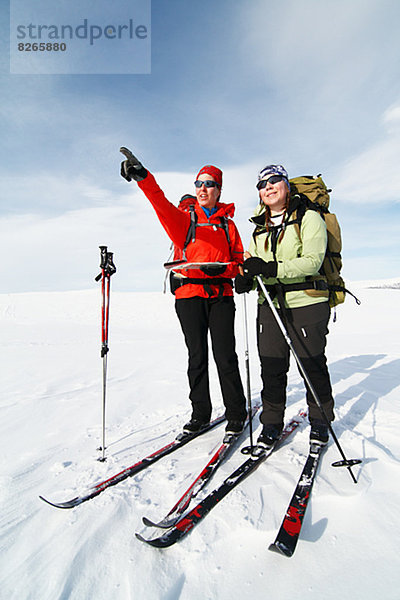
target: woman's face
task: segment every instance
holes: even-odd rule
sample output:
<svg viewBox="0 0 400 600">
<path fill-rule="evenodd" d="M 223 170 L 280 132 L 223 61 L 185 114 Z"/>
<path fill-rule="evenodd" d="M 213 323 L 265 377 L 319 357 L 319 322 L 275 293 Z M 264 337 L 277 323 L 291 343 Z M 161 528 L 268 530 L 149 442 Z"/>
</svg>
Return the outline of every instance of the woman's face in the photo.
<svg viewBox="0 0 400 600">
<path fill-rule="evenodd" d="M 267 177 L 267 183 L 266 187 L 260 190 L 259 193 L 260 201 L 270 208 L 271 215 L 278 214 L 286 207 L 288 189 L 286 184 L 283 180 L 278 182 L 274 184 L 270 183 Z"/>
<path fill-rule="evenodd" d="M 195 187 L 196 196 L 198 202 L 202 207 L 210 209 L 214 208 L 218 199 L 220 195 L 220 189 L 217 185 L 214 187 L 206 187 L 203 184 L 200 188 Z M 198 181 L 215 181 L 215 179 L 210 175 L 203 173 L 198 177 Z"/>
</svg>

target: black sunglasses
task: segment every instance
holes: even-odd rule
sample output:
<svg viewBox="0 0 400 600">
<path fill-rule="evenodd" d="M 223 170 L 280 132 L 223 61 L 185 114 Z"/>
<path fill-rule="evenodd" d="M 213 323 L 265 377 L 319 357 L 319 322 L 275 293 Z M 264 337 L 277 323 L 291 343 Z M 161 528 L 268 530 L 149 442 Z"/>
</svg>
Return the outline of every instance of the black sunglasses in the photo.
<svg viewBox="0 0 400 600">
<path fill-rule="evenodd" d="M 267 183 L 274 184 L 275 184 L 284 180 L 284 177 L 281 175 L 274 175 L 272 176 L 266 180 L 264 179 L 260 181 L 256 184 L 257 189 L 259 190 L 264 189 L 267 185 Z"/>
<path fill-rule="evenodd" d="M 203 181 L 199 180 L 195 180 L 194 184 L 196 188 L 201 188 L 203 185 L 207 188 L 220 187 L 220 185 L 216 182 L 212 180 L 207 180 Z"/>
</svg>

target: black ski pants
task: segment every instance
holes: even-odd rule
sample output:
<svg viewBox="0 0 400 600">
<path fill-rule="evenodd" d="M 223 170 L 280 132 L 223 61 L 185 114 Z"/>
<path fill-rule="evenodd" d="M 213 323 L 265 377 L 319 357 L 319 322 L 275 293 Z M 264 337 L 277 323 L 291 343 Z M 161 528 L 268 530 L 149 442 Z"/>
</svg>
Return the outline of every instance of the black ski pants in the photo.
<svg viewBox="0 0 400 600">
<path fill-rule="evenodd" d="M 192 403 L 192 417 L 206 422 L 210 419 L 212 410 L 209 386 L 209 378 L 208 363 L 209 359 L 208 338 L 208 332 L 210 332 L 212 350 L 218 373 L 227 420 L 244 420 L 246 416 L 246 402 L 243 390 L 235 347 L 234 321 L 235 315 L 235 306 L 233 297 L 208 298 L 196 297 L 175 300 L 175 307 L 182 329 L 188 351 L 188 375 L 190 390 L 190 399 Z"/>
<path fill-rule="evenodd" d="M 330 315 L 330 308 L 327 301 L 302 307 L 291 309 L 286 309 L 284 315 L 279 311 L 294 348 L 315 390 L 327 416 L 330 421 L 334 420 L 332 390 L 325 354 L 326 340 Z M 258 306 L 257 327 L 257 336 L 263 386 L 262 392 L 263 410 L 260 419 L 263 425 L 271 424 L 283 426 L 286 401 L 287 376 L 290 362 L 290 349 L 267 302 Z M 306 385 L 306 398 L 308 406 L 310 419 L 323 420 L 322 415 Z"/>
</svg>

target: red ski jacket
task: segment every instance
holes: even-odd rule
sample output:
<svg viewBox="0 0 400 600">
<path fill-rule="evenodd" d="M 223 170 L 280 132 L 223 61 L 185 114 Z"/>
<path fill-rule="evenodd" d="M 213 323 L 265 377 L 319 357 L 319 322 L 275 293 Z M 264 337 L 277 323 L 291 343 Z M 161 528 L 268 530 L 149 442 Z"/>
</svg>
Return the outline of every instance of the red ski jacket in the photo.
<svg viewBox="0 0 400 600">
<path fill-rule="evenodd" d="M 238 267 L 243 261 L 243 247 L 239 233 L 231 218 L 234 214 L 235 208 L 233 203 L 228 204 L 217 202 L 216 206 L 217 210 L 209 219 L 203 210 L 194 198 L 187 198 L 177 207 L 168 200 L 158 185 L 153 175 L 148 172 L 147 178 L 137 183 L 151 203 L 161 223 L 176 249 L 183 250 L 191 222 L 191 218 L 188 210 L 190 205 L 194 205 L 198 223 L 211 225 L 196 227 L 195 241 L 188 244 L 186 248 L 186 257 L 188 262 L 224 262 L 229 263 L 224 272 L 217 278 L 234 278 L 238 272 Z M 204 286 L 197 283 L 189 283 L 178 288 L 175 293 L 177 299 L 199 296 L 208 298 L 212 289 L 211 297 L 217 297 L 221 292 L 225 296 L 233 296 L 233 290 L 230 284 Z M 199 269 L 180 269 L 179 273 L 186 277 L 206 280 L 211 278 Z M 220 226 L 222 217 L 226 216 L 229 234 L 229 241 L 224 228 Z"/>
</svg>

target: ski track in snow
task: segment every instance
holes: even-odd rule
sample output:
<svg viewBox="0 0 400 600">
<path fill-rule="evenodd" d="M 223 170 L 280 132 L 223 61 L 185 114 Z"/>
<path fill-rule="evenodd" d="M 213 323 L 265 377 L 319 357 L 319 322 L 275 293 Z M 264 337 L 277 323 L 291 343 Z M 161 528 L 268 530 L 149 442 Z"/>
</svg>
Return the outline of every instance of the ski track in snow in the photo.
<svg viewBox="0 0 400 600">
<path fill-rule="evenodd" d="M 190 414 L 186 380 L 186 351 L 170 295 L 112 292 L 107 387 L 107 462 L 97 462 L 101 433 L 100 300 L 98 290 L 58 293 L 0 294 L 2 387 L 0 408 L 1 412 L 2 467 L 0 475 L 1 533 L 0 600 L 227 600 L 239 596 L 245 600 L 272 596 L 278 600 L 300 598 L 398 600 L 400 579 L 397 546 L 400 456 L 400 353 L 398 317 L 399 282 L 360 282 L 349 286 L 363 302 L 358 308 L 350 297 L 337 310 L 337 323 L 331 323 L 327 351 L 336 403 L 335 431 L 348 458 L 363 458 L 363 464 L 353 468 L 359 483 L 353 484 L 346 469 L 332 468 L 331 463 L 341 458 L 332 441 L 322 457 L 295 555 L 289 559 L 268 551 L 283 517 L 307 455 L 309 428 L 305 422 L 284 445 L 220 503 L 183 541 L 163 551 L 144 545 L 134 538 L 135 530 L 151 537 L 152 531 L 142 524 L 142 515 L 156 520 L 165 515 L 212 455 L 223 436 L 223 424 L 140 473 L 101 493 L 98 497 L 72 510 L 59 510 L 40 502 L 39 493 L 52 500 L 64 500 L 130 465 L 173 439 Z M 260 381 L 255 342 L 255 294 L 248 297 L 252 401 L 259 397 Z M 289 377 L 287 417 L 304 407 L 303 384 L 293 365 Z M 212 490 L 246 458 L 237 449 L 217 472 L 206 489 Z M 245 380 L 241 297 L 237 297 L 237 348 Z M 215 416 L 223 411 L 215 365 L 211 366 L 211 385 Z M 254 436 L 258 434 L 259 422 L 256 416 Z"/>
</svg>

